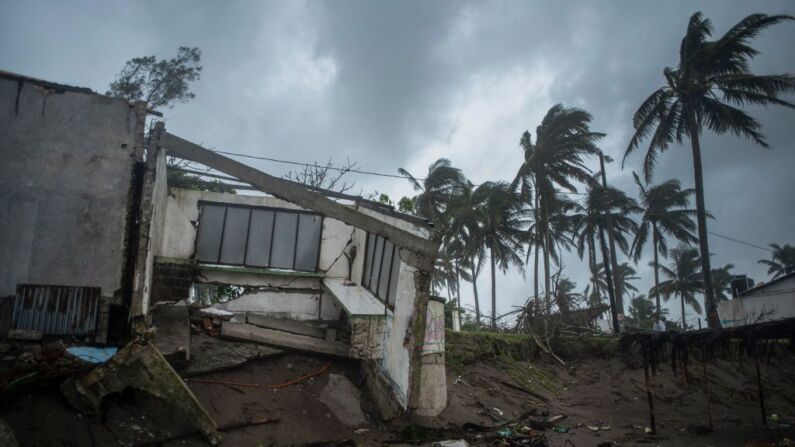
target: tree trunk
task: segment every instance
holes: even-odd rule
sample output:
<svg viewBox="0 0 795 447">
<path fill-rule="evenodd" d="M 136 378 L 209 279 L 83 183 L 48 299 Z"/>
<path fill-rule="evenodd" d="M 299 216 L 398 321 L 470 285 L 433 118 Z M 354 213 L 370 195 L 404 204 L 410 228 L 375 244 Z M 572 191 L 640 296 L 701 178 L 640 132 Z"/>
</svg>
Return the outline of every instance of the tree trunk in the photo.
<svg viewBox="0 0 795 447">
<path fill-rule="evenodd" d="M 476 268 L 475 255 L 473 254 L 471 258 L 472 276 L 473 291 L 474 295 L 474 299 L 476 318 L 476 325 L 480 326 L 480 316 L 481 316 L 479 304 L 479 300 L 477 286 L 477 272 Z"/>
<path fill-rule="evenodd" d="M 652 223 L 653 237 L 654 263 L 655 296 L 656 300 L 656 321 L 659 322 L 661 318 L 661 305 L 659 285 L 659 277 L 658 244 L 658 236 L 657 231 L 656 224 Z"/>
<path fill-rule="evenodd" d="M 461 280 L 460 271 L 460 260 L 455 261 L 456 273 L 456 305 L 458 313 L 457 312 L 459 323 L 459 329 L 461 328 L 463 321 L 463 316 L 461 310 L 461 299 L 460 284 Z"/>
<path fill-rule="evenodd" d="M 618 313 L 616 307 L 613 285 L 612 275 L 610 269 L 609 256 L 607 250 L 607 246 L 605 241 L 604 230 L 600 223 L 599 230 L 599 237 L 605 271 L 605 276 L 608 294 L 609 295 L 610 305 L 614 331 L 617 335 L 621 332 L 618 317 Z"/>
<path fill-rule="evenodd" d="M 686 324 L 685 307 L 684 296 L 682 293 L 680 296 L 681 303 L 682 323 L 682 332 L 686 332 Z"/>
<path fill-rule="evenodd" d="M 550 337 L 548 322 L 551 312 L 551 282 L 549 244 L 547 210 L 545 200 L 542 204 L 542 209 L 544 225 L 544 238 L 543 242 L 544 252 L 544 264 L 545 286 L 545 307 L 544 328 L 546 337 Z"/>
<path fill-rule="evenodd" d="M 535 230 L 534 238 L 535 246 L 535 252 L 534 256 L 535 260 L 534 267 L 534 294 L 537 312 L 541 310 L 541 305 L 539 293 L 539 282 L 538 278 L 539 274 L 539 258 L 540 242 L 541 238 L 539 233 L 541 228 L 539 218 L 539 199 L 538 178 L 536 173 L 536 188 L 534 198 L 535 203 L 534 206 Z M 533 316 L 537 318 L 537 314 Z"/>
<path fill-rule="evenodd" d="M 491 303 L 492 307 L 491 312 L 491 323 L 492 329 L 496 329 L 496 264 L 493 249 L 491 249 L 490 252 L 491 274 Z"/>
<path fill-rule="evenodd" d="M 616 306 L 619 314 L 624 314 L 623 297 L 623 289 L 622 284 L 618 276 L 618 269 L 615 242 L 611 215 L 606 215 L 606 222 L 610 251 L 610 257 L 611 269 L 613 273 L 614 290 Z M 603 153 L 600 151 L 599 155 L 600 159 L 601 174 L 603 187 L 607 189 L 606 173 Z"/>
<path fill-rule="evenodd" d="M 688 117 L 689 132 L 692 146 L 692 150 L 695 184 L 698 230 L 700 254 L 702 271 L 706 313 L 708 324 L 710 328 L 720 328 L 721 326 L 716 307 L 715 298 L 711 277 L 710 256 L 708 244 L 708 236 L 703 181 L 703 174 L 699 136 L 699 129 L 697 125 L 695 116 L 692 112 Z"/>
</svg>

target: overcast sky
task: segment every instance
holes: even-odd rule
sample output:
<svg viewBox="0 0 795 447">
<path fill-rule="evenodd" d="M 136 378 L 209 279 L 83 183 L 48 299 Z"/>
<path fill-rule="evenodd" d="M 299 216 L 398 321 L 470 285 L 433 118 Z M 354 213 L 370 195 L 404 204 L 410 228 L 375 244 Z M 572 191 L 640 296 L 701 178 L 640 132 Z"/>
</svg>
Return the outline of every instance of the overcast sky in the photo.
<svg viewBox="0 0 795 447">
<path fill-rule="evenodd" d="M 180 45 L 201 47 L 204 72 L 193 88 L 196 99 L 166 111 L 167 128 L 175 134 L 217 149 L 307 162 L 352 159 L 366 169 L 392 173 L 400 166 L 421 177 L 435 158 L 447 157 L 474 182 L 512 179 L 523 157 L 517 143 L 524 129 L 534 130 L 549 107 L 556 103 L 583 108 L 594 115 L 593 129 L 607 133 L 601 149 L 619 161 L 632 131 L 631 115 L 644 98 L 663 83 L 662 68 L 676 63 L 679 44 L 690 15 L 700 9 L 711 19 L 719 35 L 749 13 L 795 14 L 795 1 L 537 2 L 392 1 L 284 2 L 116 2 L 4 1 L 0 1 L 0 69 L 103 92 L 127 59 L 138 56 L 172 57 Z M 795 110 L 753 109 L 772 148 L 764 151 L 744 139 L 707 133 L 702 140 L 707 208 L 717 218 L 709 222 L 710 230 L 760 245 L 795 242 L 795 146 Z M 795 21 L 771 27 L 753 43 L 763 53 L 752 63 L 755 73 L 795 73 Z M 713 267 L 733 262 L 736 273 L 748 273 L 758 281 L 768 277 L 757 261 L 770 253 L 712 236 Z M 660 158 L 655 181 L 678 177 L 686 187 L 693 187 L 690 147 L 673 147 Z M 506 312 L 532 294 L 532 267 L 525 279 L 515 271 L 498 279 L 498 313 Z M 363 192 L 384 191 L 394 199 L 412 192 L 404 180 L 355 175 L 352 179 Z M 636 194 L 630 171 L 641 164 L 639 156 L 631 158 L 623 172 L 618 162 L 608 167 L 609 183 Z M 583 289 L 587 282 L 586 266 L 573 255 L 565 257 L 566 273 Z M 636 284 L 645 293 L 653 279 L 645 258 L 636 266 L 643 279 Z M 283 176 L 285 166 L 264 162 L 249 163 L 268 172 Z M 481 277 L 481 297 L 488 296 L 488 276 Z M 464 285 L 464 304 L 471 305 L 471 287 Z"/>
</svg>

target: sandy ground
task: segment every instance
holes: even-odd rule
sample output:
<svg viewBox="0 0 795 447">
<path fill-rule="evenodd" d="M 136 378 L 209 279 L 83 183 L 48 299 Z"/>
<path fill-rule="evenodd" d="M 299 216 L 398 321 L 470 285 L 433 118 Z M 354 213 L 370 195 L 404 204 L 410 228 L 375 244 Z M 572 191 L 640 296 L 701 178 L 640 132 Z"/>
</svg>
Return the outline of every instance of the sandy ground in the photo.
<svg viewBox="0 0 795 447">
<path fill-rule="evenodd" d="M 393 445 L 416 437 L 426 441 L 466 438 L 472 445 L 509 445 L 494 432 L 479 433 L 462 429 L 467 422 L 489 427 L 516 420 L 520 415 L 529 413 L 542 420 L 545 414 L 566 416 L 556 424 L 569 429 L 569 433 L 542 432 L 552 446 L 746 446 L 749 440 L 770 440 L 786 446 L 784 439 L 795 439 L 794 428 L 762 428 L 752 364 L 723 361 L 708 364 L 715 432 L 698 435 L 701 427 L 708 425 L 707 406 L 703 390 L 703 371 L 699 362 L 691 362 L 687 385 L 664 365 L 653 381 L 659 435 L 650 437 L 643 432 L 649 424 L 642 368 L 630 367 L 619 354 L 606 358 L 569 359 L 566 368 L 543 358 L 531 363 L 497 359 L 448 369 L 449 406 L 439 417 L 381 423 L 374 405 L 367 396 L 357 363 L 335 360 L 327 371 L 301 383 L 276 390 L 189 382 L 190 388 L 221 427 L 241 421 L 270 418 L 278 422 L 224 431 L 224 446 L 308 445 Z M 66 446 L 145 445 L 148 441 L 191 433 L 190 424 L 161 402 L 140 392 L 128 392 L 106 399 L 103 416 L 86 418 L 71 410 L 56 388 L 43 386 L 0 398 L 0 417 L 14 429 L 20 446 Z M 330 359 L 289 353 L 279 356 L 255 360 L 235 369 L 191 378 L 275 385 L 323 368 Z M 792 422 L 795 415 L 795 357 L 789 352 L 777 355 L 763 369 L 768 414 L 777 414 L 780 422 Z M 330 373 L 343 375 L 363 391 L 362 408 L 368 420 L 362 427 L 346 427 L 329 408 L 318 400 Z M 155 445 L 184 446 L 205 445 L 198 435 Z M 537 396 L 516 389 L 521 384 L 533 390 Z M 520 429 L 527 422 L 508 426 Z M 587 426 L 605 428 L 596 432 Z"/>
</svg>

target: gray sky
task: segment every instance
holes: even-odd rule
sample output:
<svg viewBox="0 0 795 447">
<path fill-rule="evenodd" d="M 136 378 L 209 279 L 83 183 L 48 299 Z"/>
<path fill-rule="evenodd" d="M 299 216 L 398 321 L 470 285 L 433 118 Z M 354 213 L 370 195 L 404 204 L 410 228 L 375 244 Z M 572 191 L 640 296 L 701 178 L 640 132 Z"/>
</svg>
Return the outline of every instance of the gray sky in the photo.
<svg viewBox="0 0 795 447">
<path fill-rule="evenodd" d="M 203 53 L 204 75 L 194 86 L 195 100 L 166 111 L 168 130 L 216 149 L 310 162 L 351 158 L 366 169 L 393 173 L 401 166 L 421 177 L 435 158 L 448 157 L 474 182 L 512 178 L 523 156 L 517 144 L 524 129 L 534 130 L 549 107 L 558 102 L 583 108 L 594 114 L 594 129 L 608 134 L 601 148 L 619 161 L 631 132 L 631 115 L 643 99 L 663 82 L 662 68 L 676 63 L 678 46 L 690 15 L 699 9 L 712 20 L 718 35 L 750 12 L 795 14 L 794 1 L 538 2 L 392 2 L 364 1 L 314 2 L 112 2 L 0 1 L 0 69 L 103 91 L 128 58 L 145 55 L 171 57 L 179 46 L 199 46 Z M 709 223 L 710 230 L 760 245 L 795 242 L 794 172 L 795 110 L 753 109 L 772 148 L 765 151 L 740 138 L 705 134 L 703 143 L 707 208 L 717 218 Z M 763 52 L 752 65 L 757 74 L 795 72 L 795 21 L 769 28 L 753 45 Z M 757 280 L 767 279 L 766 271 L 756 261 L 769 253 L 712 236 L 713 266 L 734 263 L 736 273 L 748 273 Z M 654 181 L 675 177 L 692 188 L 692 168 L 689 147 L 673 147 L 661 157 Z M 498 279 L 498 312 L 505 312 L 532 293 L 532 276 L 512 272 Z M 364 192 L 384 191 L 394 199 L 411 192 L 406 181 L 358 175 L 352 178 Z M 609 182 L 636 195 L 630 172 L 640 166 L 640 156 L 631 158 L 623 172 L 618 162 L 608 168 Z M 587 280 L 585 265 L 572 255 L 565 258 L 566 272 L 583 289 Z M 638 265 L 640 290 L 646 291 L 653 279 L 645 258 Z M 280 176 L 287 168 L 264 162 L 250 163 Z M 489 294 L 488 276 L 481 277 L 481 297 Z M 464 304 L 471 304 L 471 287 L 464 285 Z"/>
</svg>

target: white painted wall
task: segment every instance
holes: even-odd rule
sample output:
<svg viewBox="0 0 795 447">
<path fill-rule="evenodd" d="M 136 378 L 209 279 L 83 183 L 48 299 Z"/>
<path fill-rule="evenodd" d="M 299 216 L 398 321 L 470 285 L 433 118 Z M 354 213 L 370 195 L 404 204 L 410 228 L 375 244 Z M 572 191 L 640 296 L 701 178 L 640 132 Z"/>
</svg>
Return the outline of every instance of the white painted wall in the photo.
<svg viewBox="0 0 795 447">
<path fill-rule="evenodd" d="M 157 254 L 162 257 L 187 259 L 193 256 L 198 215 L 198 204 L 199 200 L 293 209 L 302 209 L 290 203 L 273 197 L 237 195 L 170 188 L 165 217 L 165 231 Z M 395 307 L 393 311 L 388 311 L 384 341 L 384 356 L 378 361 L 378 365 L 390 380 L 401 405 L 405 408 L 408 402 L 410 354 L 404 343 L 414 309 L 416 268 L 400 261 Z M 340 308 L 330 295 L 319 292 L 303 293 L 289 293 L 269 291 L 258 291 L 216 307 L 232 311 L 257 311 L 279 317 L 303 320 L 320 318 L 325 319 L 339 319 Z M 366 241 L 366 232 L 331 218 L 324 218 L 320 255 L 319 269 L 326 272 L 326 278 L 346 278 L 348 274 L 348 261 L 342 254 L 350 239 L 358 248 L 352 271 L 352 282 L 360 283 L 363 272 Z M 320 288 L 320 280 L 316 278 L 292 278 L 254 274 L 202 270 L 202 281 L 242 285 L 301 288 Z M 355 207 L 361 212 L 388 224 L 425 238 L 429 237 L 430 231 L 424 227 L 362 207 Z"/>
<path fill-rule="evenodd" d="M 151 217 L 145 269 L 145 276 L 141 310 L 143 315 L 147 315 L 150 300 L 154 259 L 156 249 L 161 245 L 164 234 L 165 216 L 168 196 L 167 179 L 166 153 L 162 150 L 158 152 L 155 164 L 155 176 L 153 188 L 152 201 L 153 212 Z"/>
<path fill-rule="evenodd" d="M 718 303 L 718 313 L 723 327 L 731 327 L 795 317 L 795 276 L 791 276 L 772 283 L 760 286 L 747 292 L 741 297 L 728 301 Z"/>
<path fill-rule="evenodd" d="M 260 291 L 217 306 L 224 309 L 238 311 L 257 311 L 277 317 L 306 320 L 315 319 L 333 320 L 339 318 L 340 309 L 330 297 L 320 294 L 320 278 L 301 278 L 248 273 L 211 271 L 201 269 L 201 281 L 240 285 L 278 287 L 297 289 L 313 289 L 318 292 L 306 293 L 271 291 Z M 302 209 L 293 204 L 273 197 L 221 193 L 170 188 L 165 215 L 165 230 L 157 253 L 159 257 L 189 259 L 193 256 L 197 231 L 199 201 L 205 201 L 289 209 Z M 343 253 L 353 235 L 354 243 L 363 238 L 364 232 L 335 219 L 324 217 L 321 238 L 319 269 L 328 278 L 346 278 L 348 274 L 348 262 Z M 353 272 L 354 280 L 360 280 L 363 250 L 359 250 Z"/>
</svg>

